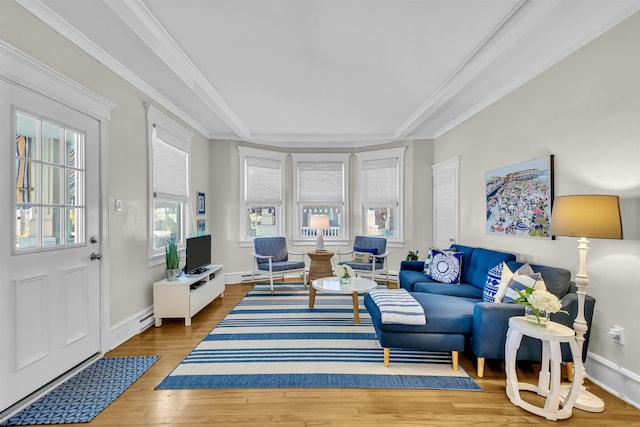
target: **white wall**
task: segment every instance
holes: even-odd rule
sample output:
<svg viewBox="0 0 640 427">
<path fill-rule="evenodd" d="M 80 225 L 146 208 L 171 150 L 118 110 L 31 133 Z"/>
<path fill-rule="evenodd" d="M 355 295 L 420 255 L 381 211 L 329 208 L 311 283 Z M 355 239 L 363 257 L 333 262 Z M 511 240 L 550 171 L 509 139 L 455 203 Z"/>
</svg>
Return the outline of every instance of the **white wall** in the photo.
<svg viewBox="0 0 640 427">
<path fill-rule="evenodd" d="M 110 258 L 110 322 L 113 327 L 152 306 L 152 283 L 164 276 L 164 264 L 151 268 L 147 267 L 147 171 L 146 122 L 144 103 L 155 103 L 102 65 L 93 59 L 10 0 L 0 0 L 0 38 L 10 44 L 91 90 L 117 105 L 112 113 L 108 141 L 109 171 Z M 192 141 L 191 171 L 192 189 L 191 198 L 195 199 L 195 190 L 210 193 L 208 164 L 209 152 L 209 141 L 197 132 Z M 115 212 L 113 207 L 115 197 L 123 200 L 123 212 Z"/>
<path fill-rule="evenodd" d="M 640 14 L 636 14 L 505 98 L 436 140 L 435 162 L 461 155 L 461 243 L 515 252 L 523 260 L 567 268 L 575 274 L 579 263 L 576 239 L 560 237 L 553 241 L 486 235 L 484 226 L 485 206 L 484 172 L 550 154 L 555 155 L 555 195 L 584 194 L 616 194 L 620 196 L 625 239 L 620 241 L 592 239 L 587 259 L 587 268 L 590 279 L 588 293 L 597 299 L 589 351 L 609 364 L 612 369 L 626 372 L 638 382 L 640 371 L 640 329 L 636 327 L 640 295 L 640 55 L 637 44 L 640 38 Z M 622 347 L 614 343 L 607 333 L 614 324 L 625 327 L 626 345 Z M 636 395 L 633 400 L 640 402 Z"/>
</svg>

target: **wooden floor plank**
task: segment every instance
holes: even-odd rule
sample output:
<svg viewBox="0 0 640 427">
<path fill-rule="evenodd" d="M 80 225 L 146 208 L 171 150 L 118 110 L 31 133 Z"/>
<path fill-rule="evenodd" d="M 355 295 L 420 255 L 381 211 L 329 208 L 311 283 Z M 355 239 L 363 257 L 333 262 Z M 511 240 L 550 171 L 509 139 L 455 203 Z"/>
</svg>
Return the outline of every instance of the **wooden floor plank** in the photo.
<svg viewBox="0 0 640 427">
<path fill-rule="evenodd" d="M 239 426 L 258 426 L 273 425 L 282 427 L 361 426 L 437 426 L 560 425 L 604 427 L 609 426 L 640 426 L 640 411 L 594 385 L 588 384 L 589 390 L 604 399 L 606 406 L 605 413 L 595 414 L 574 409 L 572 418 L 566 421 L 551 422 L 512 405 L 505 394 L 506 377 L 502 365 L 487 367 L 484 378 L 476 378 L 473 362 L 461 356 L 459 365 L 473 376 L 484 391 L 356 389 L 253 389 L 155 390 L 155 386 L 172 370 L 237 303 L 252 288 L 249 284 L 227 285 L 224 298 L 218 298 L 193 318 L 192 327 L 185 327 L 182 319 L 165 319 L 161 328 L 152 327 L 105 355 L 109 357 L 124 356 L 161 355 L 160 360 L 112 404 L 87 426 Z M 519 380 L 536 383 L 536 364 L 531 369 L 519 370 Z"/>
</svg>

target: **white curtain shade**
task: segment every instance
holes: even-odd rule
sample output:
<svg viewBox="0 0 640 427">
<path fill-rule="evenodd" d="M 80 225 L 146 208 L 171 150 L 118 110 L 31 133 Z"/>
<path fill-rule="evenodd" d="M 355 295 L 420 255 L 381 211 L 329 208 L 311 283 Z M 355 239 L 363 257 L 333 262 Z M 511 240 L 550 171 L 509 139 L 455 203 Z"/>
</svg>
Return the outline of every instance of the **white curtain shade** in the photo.
<svg viewBox="0 0 640 427">
<path fill-rule="evenodd" d="M 362 170 L 362 180 L 363 206 L 366 208 L 381 207 L 397 207 L 399 198 L 398 177 L 398 160 L 395 158 L 371 160 L 363 161 Z"/>
<path fill-rule="evenodd" d="M 179 149 L 157 137 L 153 137 L 153 189 L 154 193 L 179 197 L 188 197 L 188 153 Z"/>
<path fill-rule="evenodd" d="M 247 157 L 245 170 L 246 172 L 246 203 L 262 203 L 279 205 L 281 201 L 281 180 L 282 176 L 281 169 L 281 162 L 276 160 L 252 157 Z"/>
<path fill-rule="evenodd" d="M 344 164 L 341 162 L 302 162 L 298 164 L 298 190 L 297 197 L 299 202 L 320 204 L 323 203 L 342 203 L 344 200 Z"/>
</svg>

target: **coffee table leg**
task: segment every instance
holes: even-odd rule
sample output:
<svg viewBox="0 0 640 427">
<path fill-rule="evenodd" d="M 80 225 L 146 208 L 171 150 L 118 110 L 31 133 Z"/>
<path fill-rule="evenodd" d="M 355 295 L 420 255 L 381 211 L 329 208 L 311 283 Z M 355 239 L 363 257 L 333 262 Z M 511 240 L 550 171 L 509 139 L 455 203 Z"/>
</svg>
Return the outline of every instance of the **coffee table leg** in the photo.
<svg viewBox="0 0 640 427">
<path fill-rule="evenodd" d="M 309 308 L 314 308 L 315 297 L 316 293 L 316 289 L 312 287 L 310 288 L 309 297 Z"/>
<path fill-rule="evenodd" d="M 353 300 L 354 318 L 356 324 L 360 324 L 359 313 L 358 294 L 357 292 L 353 292 L 352 295 Z"/>
</svg>

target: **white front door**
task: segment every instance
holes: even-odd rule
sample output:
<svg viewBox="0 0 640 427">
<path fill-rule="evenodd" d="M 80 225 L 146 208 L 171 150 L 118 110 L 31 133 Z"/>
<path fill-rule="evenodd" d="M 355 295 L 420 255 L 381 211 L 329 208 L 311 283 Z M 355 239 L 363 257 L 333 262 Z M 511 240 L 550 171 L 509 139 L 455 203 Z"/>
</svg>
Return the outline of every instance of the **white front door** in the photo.
<svg viewBox="0 0 640 427">
<path fill-rule="evenodd" d="M 3 148 L 0 184 L 3 208 L 0 212 L 5 244 L 0 247 L 0 337 L 0 411 L 4 410 L 92 356 L 100 352 L 101 328 L 100 242 L 99 169 L 99 121 L 43 96 L 0 80 L 0 138 Z"/>
<path fill-rule="evenodd" d="M 446 249 L 452 244 L 458 241 L 459 217 L 459 196 L 458 192 L 459 186 L 459 159 L 455 158 L 450 160 L 442 162 L 432 166 L 433 180 L 433 232 L 434 234 L 433 239 L 434 243 L 437 248 Z"/>
</svg>

